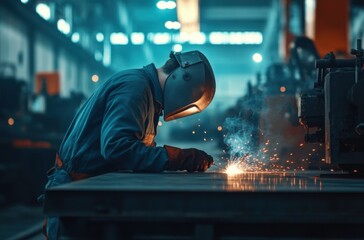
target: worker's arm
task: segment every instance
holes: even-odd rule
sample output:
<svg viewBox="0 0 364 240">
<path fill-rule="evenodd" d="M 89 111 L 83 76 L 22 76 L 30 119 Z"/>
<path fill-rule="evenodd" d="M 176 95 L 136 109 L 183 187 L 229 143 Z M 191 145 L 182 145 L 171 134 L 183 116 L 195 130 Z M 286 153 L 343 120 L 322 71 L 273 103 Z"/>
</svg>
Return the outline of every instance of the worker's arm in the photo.
<svg viewBox="0 0 364 240">
<path fill-rule="evenodd" d="M 137 171 L 158 172 L 165 170 L 168 165 L 168 156 L 166 150 L 162 147 L 148 147 L 142 142 L 145 132 L 145 123 L 149 104 L 154 104 L 149 102 L 147 93 L 149 86 L 144 84 L 139 81 L 127 83 L 119 88 L 112 91 L 108 97 L 104 114 L 101 130 L 101 153 L 104 158 L 116 165 L 118 169 L 124 169 Z"/>
</svg>

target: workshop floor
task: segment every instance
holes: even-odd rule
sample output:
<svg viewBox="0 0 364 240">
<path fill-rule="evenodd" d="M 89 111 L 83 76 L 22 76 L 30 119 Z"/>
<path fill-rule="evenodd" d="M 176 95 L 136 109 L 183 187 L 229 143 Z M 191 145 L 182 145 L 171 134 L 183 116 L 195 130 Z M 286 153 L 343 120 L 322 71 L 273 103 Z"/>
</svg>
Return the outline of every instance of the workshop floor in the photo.
<svg viewBox="0 0 364 240">
<path fill-rule="evenodd" d="M 27 239 L 32 240 L 36 240 L 45 239 L 41 235 L 41 230 L 43 219 L 42 209 L 40 206 L 20 204 L 0 208 L 0 239 L 14 240 Z"/>
</svg>

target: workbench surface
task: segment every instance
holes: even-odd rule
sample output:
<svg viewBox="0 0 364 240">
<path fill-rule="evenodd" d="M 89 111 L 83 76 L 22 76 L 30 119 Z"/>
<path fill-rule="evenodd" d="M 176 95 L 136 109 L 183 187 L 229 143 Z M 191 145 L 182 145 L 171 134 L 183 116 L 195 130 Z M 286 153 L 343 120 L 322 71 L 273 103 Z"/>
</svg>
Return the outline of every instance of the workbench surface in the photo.
<svg viewBox="0 0 364 240">
<path fill-rule="evenodd" d="M 158 174 L 134 173 L 110 173 L 81 181 L 65 184 L 52 189 L 56 191 L 164 191 L 215 192 L 237 191 L 241 192 L 262 191 L 274 191 L 283 192 L 302 191 L 325 192 L 364 192 L 364 179 L 350 178 L 345 174 L 333 174 L 329 172 L 310 171 L 306 172 L 276 172 L 246 173 L 233 176 L 228 176 L 223 173 L 193 173 L 191 174 L 183 172 L 166 172 Z M 323 173 L 326 177 L 320 177 Z"/>
<path fill-rule="evenodd" d="M 261 236 L 262 232 L 270 232 L 285 226 L 283 232 L 277 231 L 275 236 L 280 237 L 284 234 L 302 236 L 309 232 L 309 237 L 325 236 L 329 237 L 336 236 L 355 237 L 364 235 L 364 179 L 350 178 L 344 174 L 333 174 L 325 172 L 307 172 L 299 172 L 247 173 L 230 177 L 222 173 L 204 173 L 166 172 L 157 174 L 135 173 L 110 173 L 83 180 L 62 185 L 47 190 L 44 209 L 46 214 L 60 216 L 69 235 L 82 233 L 76 226 L 89 226 L 91 220 L 94 224 L 94 228 L 104 231 L 113 223 L 118 231 L 123 228 L 132 229 L 138 234 L 142 231 L 154 231 L 160 227 L 160 235 L 166 231 L 165 225 L 174 230 L 169 234 L 176 235 L 175 223 L 192 230 L 192 236 L 202 232 L 197 230 L 202 225 L 207 224 L 210 233 L 218 231 L 221 236 L 244 236 L 249 232 L 255 236 Z M 296 228 L 304 229 L 296 233 Z M 325 173 L 325 178 L 319 175 Z"/>
</svg>

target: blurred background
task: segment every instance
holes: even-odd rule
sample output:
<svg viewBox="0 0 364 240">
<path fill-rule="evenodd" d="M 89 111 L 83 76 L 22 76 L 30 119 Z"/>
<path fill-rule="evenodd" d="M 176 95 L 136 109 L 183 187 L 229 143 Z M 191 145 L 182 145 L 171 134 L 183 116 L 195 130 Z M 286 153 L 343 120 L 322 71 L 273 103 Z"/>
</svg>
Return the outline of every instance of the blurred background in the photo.
<svg viewBox="0 0 364 240">
<path fill-rule="evenodd" d="M 314 60 L 332 51 L 344 58 L 349 56 L 349 50 L 355 46 L 356 39 L 364 37 L 364 2 L 360 0 L 223 0 L 174 0 L 170 1 L 140 0 L 1 0 L 0 5 L 0 206 L 8 216 L 3 223 L 8 222 L 14 211 L 13 206 L 21 206 L 19 211 L 26 215 L 39 215 L 39 207 L 34 212 L 23 205 L 37 206 L 36 199 L 42 192 L 46 179 L 46 171 L 54 164 L 54 157 L 64 134 L 76 111 L 93 91 L 113 74 L 121 70 L 132 68 L 140 68 L 152 62 L 158 67 L 166 61 L 171 51 L 182 51 L 199 50 L 207 56 L 215 73 L 217 86 L 215 98 L 207 109 L 200 114 L 170 122 L 159 121 L 157 143 L 204 149 L 215 157 L 218 171 L 222 162 L 238 152 L 234 147 L 239 146 L 238 157 L 247 154 L 255 154 L 254 161 L 259 161 L 259 167 L 269 165 L 261 159 L 270 159 L 269 167 L 284 170 L 300 170 L 326 167 L 321 143 L 304 144 L 305 129 L 299 125 L 297 100 L 303 91 L 313 87 L 315 76 Z M 264 157 L 258 152 L 270 153 Z M 242 152 L 241 145 L 247 146 Z M 240 142 L 241 146 L 230 142 Z"/>
</svg>

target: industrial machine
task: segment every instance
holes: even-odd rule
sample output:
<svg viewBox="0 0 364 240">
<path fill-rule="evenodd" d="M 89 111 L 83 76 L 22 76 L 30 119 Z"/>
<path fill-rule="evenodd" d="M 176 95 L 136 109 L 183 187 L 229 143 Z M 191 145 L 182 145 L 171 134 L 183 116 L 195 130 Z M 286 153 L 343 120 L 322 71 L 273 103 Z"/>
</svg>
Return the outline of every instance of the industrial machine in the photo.
<svg viewBox="0 0 364 240">
<path fill-rule="evenodd" d="M 307 132 L 305 138 L 306 142 L 320 142 L 325 143 L 325 158 L 327 163 L 334 165 L 353 173 L 363 173 L 364 168 L 364 75 L 362 67 L 364 62 L 362 44 L 360 38 L 357 42 L 357 49 L 353 49 L 351 53 L 356 58 L 346 59 L 336 59 L 335 54 L 330 52 L 324 59 L 316 60 L 317 76 L 314 88 L 302 93 L 299 114 L 300 123 L 307 128 Z"/>
<path fill-rule="evenodd" d="M 40 73 L 36 75 L 35 85 L 36 91 L 33 93 L 25 81 L 18 79 L 16 75 L 16 65 L 9 63 L 0 63 L 0 187 L 2 190 L 0 194 L 0 206 L 18 202 L 35 203 L 37 196 L 42 193 L 46 182 L 46 172 L 54 163 L 54 157 L 64 134 L 75 113 L 82 102 L 84 97 L 82 93 L 72 93 L 70 98 L 64 98 L 59 95 L 59 74 L 55 72 L 53 73 Z"/>
</svg>

